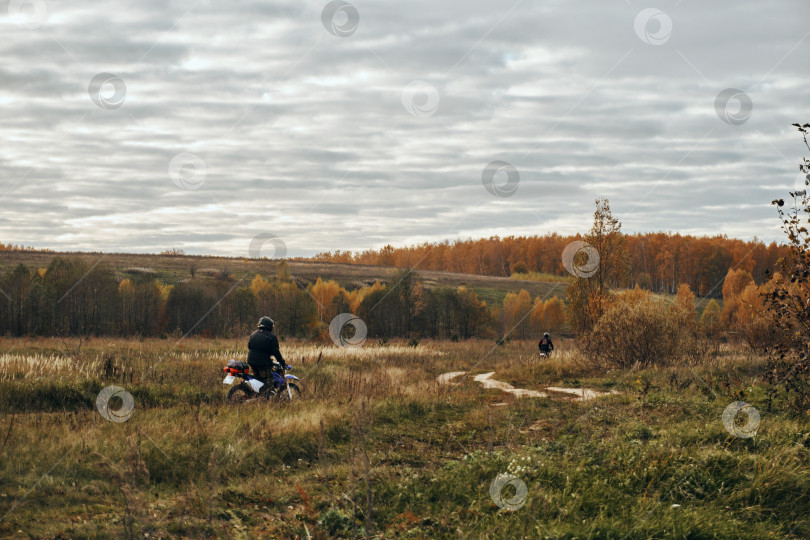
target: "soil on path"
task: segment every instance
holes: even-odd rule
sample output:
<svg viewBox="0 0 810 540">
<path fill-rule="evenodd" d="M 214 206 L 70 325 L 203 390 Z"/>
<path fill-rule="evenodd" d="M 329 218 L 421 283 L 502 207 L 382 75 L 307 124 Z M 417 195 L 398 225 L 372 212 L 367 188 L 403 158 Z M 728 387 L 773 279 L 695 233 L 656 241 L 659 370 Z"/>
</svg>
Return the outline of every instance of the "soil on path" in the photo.
<svg viewBox="0 0 810 540">
<path fill-rule="evenodd" d="M 498 389 L 504 392 L 512 394 L 519 398 L 526 397 L 533 397 L 540 398 L 549 397 L 548 393 L 540 391 L 517 388 L 508 383 L 492 379 L 496 372 L 489 372 L 473 376 L 473 381 L 480 383 L 485 389 Z M 572 395 L 574 399 L 582 401 L 604 396 L 619 394 L 619 391 L 602 392 L 590 389 L 582 388 L 546 387 L 545 391 L 557 394 L 565 394 L 565 398 Z M 441 374 L 436 379 L 439 384 L 453 384 L 453 380 L 467 373 L 463 371 L 455 371 Z"/>
</svg>

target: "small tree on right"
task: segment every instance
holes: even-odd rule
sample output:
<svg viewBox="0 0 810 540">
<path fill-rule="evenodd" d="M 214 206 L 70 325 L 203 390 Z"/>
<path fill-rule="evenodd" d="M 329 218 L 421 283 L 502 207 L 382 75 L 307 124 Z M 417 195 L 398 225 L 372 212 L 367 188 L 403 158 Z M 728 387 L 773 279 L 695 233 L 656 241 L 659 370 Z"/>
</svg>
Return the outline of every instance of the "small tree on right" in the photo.
<svg viewBox="0 0 810 540">
<path fill-rule="evenodd" d="M 807 411 L 810 407 L 810 318 L 810 242 L 808 230 L 810 223 L 810 201 L 806 188 L 790 192 L 793 205 L 786 207 L 785 199 L 778 199 L 771 202 L 776 206 L 783 230 L 787 236 L 788 255 L 778 261 L 779 273 L 774 275 L 765 293 L 765 302 L 769 313 L 782 338 L 774 346 L 775 352 L 773 360 L 769 363 L 768 380 L 770 384 L 769 399 L 774 398 L 781 390 L 798 411 Z M 804 186 L 810 185 L 810 161 L 804 158 L 799 166 L 800 172 L 808 176 Z M 810 149 L 807 138 L 810 124 L 793 124 L 802 135 L 806 147 Z"/>
<path fill-rule="evenodd" d="M 569 323 L 574 331 L 585 334 L 590 331 L 608 308 L 611 291 L 628 285 L 630 273 L 629 257 L 625 237 L 621 230 L 621 222 L 612 215 L 608 199 L 601 198 L 596 200 L 596 207 L 592 228 L 584 239 L 595 251 L 599 258 L 595 271 L 584 276 L 575 276 L 566 289 L 566 301 Z M 582 263 L 575 260 L 574 265 Z"/>
</svg>

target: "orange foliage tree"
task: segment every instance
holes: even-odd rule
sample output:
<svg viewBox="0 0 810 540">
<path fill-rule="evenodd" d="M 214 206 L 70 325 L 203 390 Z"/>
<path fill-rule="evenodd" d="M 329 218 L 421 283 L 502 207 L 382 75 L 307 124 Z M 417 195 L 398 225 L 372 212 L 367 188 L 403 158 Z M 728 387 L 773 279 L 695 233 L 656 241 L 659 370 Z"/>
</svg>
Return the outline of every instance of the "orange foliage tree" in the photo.
<svg viewBox="0 0 810 540">
<path fill-rule="evenodd" d="M 334 316 L 338 313 L 331 314 L 329 308 L 336 297 L 340 294 L 346 294 L 337 282 L 330 280 L 325 281 L 318 277 L 316 283 L 309 286 L 309 291 L 316 304 L 318 317 L 321 322 L 329 315 Z"/>
<path fill-rule="evenodd" d="M 687 284 L 699 296 L 721 297 L 719 286 L 731 267 L 749 273 L 759 285 L 767 280 L 767 272 L 773 272 L 779 259 L 787 255 L 789 249 L 774 242 L 767 245 L 758 240 L 744 241 L 723 236 L 703 237 L 660 232 L 625 235 L 630 270 L 629 283 L 638 283 L 642 288 L 674 294 L 681 283 Z M 400 247 L 386 246 L 382 249 L 359 252 L 338 251 L 318 254 L 312 260 L 327 262 L 392 266 L 403 268 L 416 267 L 423 269 L 508 277 L 512 273 L 525 271 L 567 276 L 561 260 L 563 249 L 574 240 L 582 240 L 582 235 L 564 236 L 552 233 L 542 236 L 523 236 L 494 237 Z"/>
</svg>

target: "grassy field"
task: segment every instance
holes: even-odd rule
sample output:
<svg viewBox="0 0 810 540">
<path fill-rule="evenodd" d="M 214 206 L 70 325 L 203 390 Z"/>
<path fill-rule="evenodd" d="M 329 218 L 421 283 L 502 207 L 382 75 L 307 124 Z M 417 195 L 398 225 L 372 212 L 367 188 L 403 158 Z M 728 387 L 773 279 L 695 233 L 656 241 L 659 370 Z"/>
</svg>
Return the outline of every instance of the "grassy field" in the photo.
<svg viewBox="0 0 810 540">
<path fill-rule="evenodd" d="M 702 364 L 627 372 L 603 369 L 577 353 L 572 343 L 559 342 L 560 354 L 541 363 L 533 356 L 534 343 L 425 342 L 414 348 L 398 342 L 347 349 L 289 340 L 281 345 L 302 381 L 304 399 L 290 404 L 250 403 L 239 406 L 225 404 L 221 367 L 231 357 L 244 355 L 243 340 L 223 340 L 1 339 L 0 356 L 0 538 L 198 537 L 279 538 L 807 538 L 810 534 L 809 419 L 790 415 L 778 402 L 772 411 L 766 409 L 761 378 L 763 362 L 743 349 L 723 348 L 718 357 Z M 584 387 L 616 393 L 583 402 L 558 391 L 541 398 L 522 398 L 480 385 L 472 376 L 494 370 L 494 379 L 525 389 Z M 720 419 L 725 407 L 740 398 L 759 408 L 762 420 L 754 438 L 731 436 Z M 105 420 L 95 408 L 96 395 L 110 383 L 124 387 L 135 398 L 133 414 L 124 423 Z M 466 371 L 448 384 L 438 384 L 436 377 L 449 371 Z M 504 481 L 503 473 L 518 478 L 492 497 L 489 489 Z"/>
</svg>

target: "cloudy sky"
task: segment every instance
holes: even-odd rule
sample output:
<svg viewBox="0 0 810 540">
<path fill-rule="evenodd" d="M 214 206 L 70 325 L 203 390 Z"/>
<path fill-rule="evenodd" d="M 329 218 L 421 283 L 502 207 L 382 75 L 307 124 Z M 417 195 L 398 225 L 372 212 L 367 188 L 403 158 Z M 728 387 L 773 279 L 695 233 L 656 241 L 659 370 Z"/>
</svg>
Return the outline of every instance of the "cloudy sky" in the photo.
<svg viewBox="0 0 810 540">
<path fill-rule="evenodd" d="M 264 245 L 261 255 L 271 256 L 282 241 L 290 257 L 337 249 L 364 249 L 426 241 L 498 235 L 584 232 L 590 224 L 595 197 L 606 196 L 627 232 L 664 230 L 771 240 L 781 237 L 770 201 L 795 185 L 804 148 L 791 122 L 809 122 L 810 3 L 805 0 L 736 1 L 506 0 L 378 2 L 155 0 L 92 2 L 85 0 L 14 0 L 0 7 L 0 98 L 2 145 L 0 152 L 0 241 L 64 250 L 153 252 L 176 247 L 191 253 L 246 255 Z"/>
</svg>

